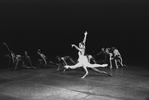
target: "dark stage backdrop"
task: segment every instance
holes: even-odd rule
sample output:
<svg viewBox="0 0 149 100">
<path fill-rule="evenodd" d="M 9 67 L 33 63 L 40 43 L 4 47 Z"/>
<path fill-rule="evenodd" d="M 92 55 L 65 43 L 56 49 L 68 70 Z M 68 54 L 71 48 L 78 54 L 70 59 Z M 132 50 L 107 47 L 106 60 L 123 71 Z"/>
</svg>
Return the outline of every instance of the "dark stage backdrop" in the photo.
<svg viewBox="0 0 149 100">
<path fill-rule="evenodd" d="M 147 60 L 149 47 L 148 37 L 149 29 L 149 2 L 146 0 L 0 0 L 0 34 L 1 58 L 3 58 L 3 55 L 8 52 L 7 48 L 1 43 L 6 42 L 11 50 L 18 54 L 23 54 L 26 49 L 32 58 L 36 58 L 37 55 L 36 52 L 39 47 L 47 56 L 52 58 L 57 55 L 69 55 L 73 57 L 77 57 L 77 52 L 74 48 L 70 48 L 72 43 L 77 44 L 82 40 L 84 36 L 84 32 L 87 31 L 88 35 L 86 45 L 86 53 L 90 54 L 94 54 L 100 51 L 101 47 L 110 47 L 114 46 L 118 48 L 122 55 L 124 59 L 137 59 L 142 61 Z"/>
</svg>

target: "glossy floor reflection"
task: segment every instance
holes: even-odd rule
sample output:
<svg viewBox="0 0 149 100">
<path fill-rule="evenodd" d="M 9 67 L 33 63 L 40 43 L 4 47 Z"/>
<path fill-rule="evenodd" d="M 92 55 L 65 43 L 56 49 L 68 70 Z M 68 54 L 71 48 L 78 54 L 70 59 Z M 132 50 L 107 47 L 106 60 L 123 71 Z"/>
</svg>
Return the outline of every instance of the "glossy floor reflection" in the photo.
<svg viewBox="0 0 149 100">
<path fill-rule="evenodd" d="M 149 71 L 148 69 L 131 66 L 123 68 L 116 69 L 100 68 L 98 69 L 106 71 L 113 74 L 113 77 L 111 77 L 97 73 L 89 69 L 89 75 L 84 79 L 79 78 L 85 73 L 83 71 L 79 69 L 73 70 L 67 70 L 66 72 L 60 71 L 56 71 L 56 66 L 53 66 L 49 65 L 48 68 L 42 69 L 21 69 L 16 71 L 12 71 L 7 69 L 4 69 L 0 71 L 0 100 L 149 100 Z"/>
</svg>

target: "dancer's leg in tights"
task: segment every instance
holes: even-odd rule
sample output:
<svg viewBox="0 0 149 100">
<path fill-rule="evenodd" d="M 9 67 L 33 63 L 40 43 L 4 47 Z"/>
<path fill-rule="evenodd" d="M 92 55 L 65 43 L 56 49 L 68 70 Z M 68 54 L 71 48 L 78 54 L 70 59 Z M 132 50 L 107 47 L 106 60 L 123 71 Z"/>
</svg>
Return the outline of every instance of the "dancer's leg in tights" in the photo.
<svg viewBox="0 0 149 100">
<path fill-rule="evenodd" d="M 83 66 L 84 71 L 85 69 L 85 74 L 80 78 L 85 78 L 88 74 L 89 73 L 87 69 L 87 66 Z"/>
<path fill-rule="evenodd" d="M 63 66 L 67 69 L 70 68 L 71 69 L 75 69 L 83 66 L 82 63 L 78 63 L 74 65 L 67 65 Z"/>
<path fill-rule="evenodd" d="M 109 65 L 107 64 L 89 64 L 91 63 L 87 64 L 87 65 L 89 68 L 102 67 L 107 67 Z"/>
</svg>

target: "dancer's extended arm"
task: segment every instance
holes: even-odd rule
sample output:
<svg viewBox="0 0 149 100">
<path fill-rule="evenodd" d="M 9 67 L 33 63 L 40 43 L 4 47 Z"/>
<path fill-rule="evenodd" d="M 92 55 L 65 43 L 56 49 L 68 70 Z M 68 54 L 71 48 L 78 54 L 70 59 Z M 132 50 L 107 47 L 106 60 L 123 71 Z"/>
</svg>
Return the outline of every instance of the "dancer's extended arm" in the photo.
<svg viewBox="0 0 149 100">
<path fill-rule="evenodd" d="M 87 35 L 88 34 L 87 31 L 83 34 L 85 35 L 83 41 L 84 45 L 85 44 Z"/>
<path fill-rule="evenodd" d="M 72 44 L 72 47 L 74 47 L 78 50 L 80 51 L 79 47 L 78 47 L 74 44 Z"/>
</svg>

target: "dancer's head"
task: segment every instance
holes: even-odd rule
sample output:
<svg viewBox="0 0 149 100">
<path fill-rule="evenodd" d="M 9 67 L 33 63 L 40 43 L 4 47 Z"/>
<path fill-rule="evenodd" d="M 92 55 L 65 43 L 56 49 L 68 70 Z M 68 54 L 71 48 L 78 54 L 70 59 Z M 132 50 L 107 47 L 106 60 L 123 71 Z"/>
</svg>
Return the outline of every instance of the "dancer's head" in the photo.
<svg viewBox="0 0 149 100">
<path fill-rule="evenodd" d="M 105 50 L 104 46 L 102 49 L 101 47 L 101 51 L 105 51 Z"/>
<path fill-rule="evenodd" d="M 105 51 L 107 53 L 111 52 L 110 51 L 110 48 L 106 48 Z"/>
<path fill-rule="evenodd" d="M 79 48 L 85 48 L 85 44 L 82 42 L 79 43 Z"/>
<path fill-rule="evenodd" d="M 94 57 L 92 55 L 88 55 L 88 59 L 90 59 Z"/>
</svg>

